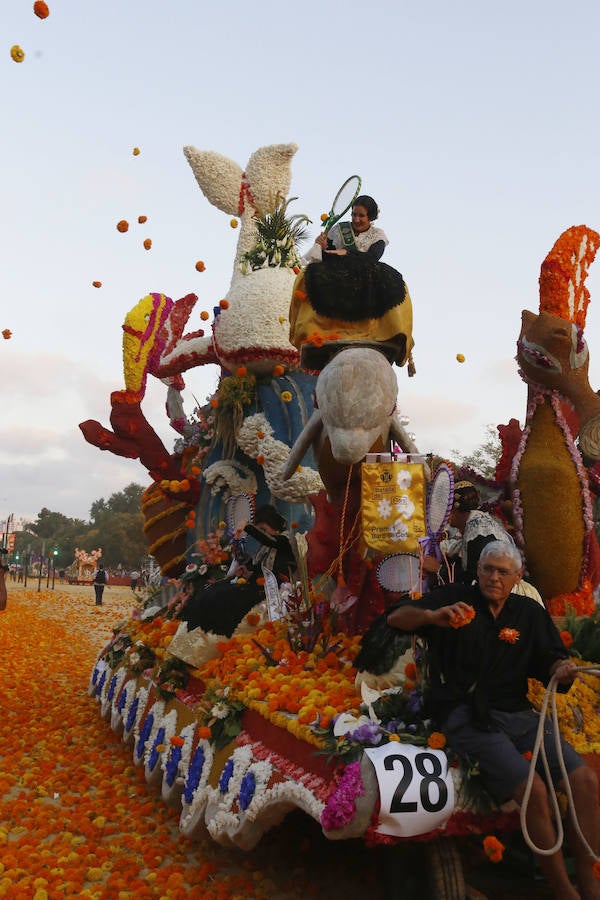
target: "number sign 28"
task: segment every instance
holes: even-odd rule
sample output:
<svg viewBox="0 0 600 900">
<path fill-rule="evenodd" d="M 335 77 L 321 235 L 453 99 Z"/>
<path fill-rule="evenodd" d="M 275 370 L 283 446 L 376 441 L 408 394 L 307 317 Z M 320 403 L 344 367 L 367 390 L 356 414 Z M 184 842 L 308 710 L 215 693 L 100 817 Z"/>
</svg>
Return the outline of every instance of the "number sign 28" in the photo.
<svg viewBox="0 0 600 900">
<path fill-rule="evenodd" d="M 395 742 L 391 742 L 380 747 L 364 750 L 374 766 L 378 782 L 380 797 L 380 816 L 377 830 L 382 833 L 401 836 L 411 836 L 425 833 L 443 826 L 453 812 L 454 804 L 454 787 L 446 755 L 443 751 Z"/>
</svg>

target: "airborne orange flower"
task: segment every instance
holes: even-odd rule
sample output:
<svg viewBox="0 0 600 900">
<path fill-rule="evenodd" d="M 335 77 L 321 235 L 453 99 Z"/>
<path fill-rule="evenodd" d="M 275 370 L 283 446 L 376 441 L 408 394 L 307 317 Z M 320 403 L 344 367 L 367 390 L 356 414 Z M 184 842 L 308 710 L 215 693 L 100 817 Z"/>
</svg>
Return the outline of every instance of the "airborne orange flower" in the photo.
<svg viewBox="0 0 600 900">
<path fill-rule="evenodd" d="M 210 739 L 211 735 L 211 729 L 207 726 L 200 726 L 197 731 L 198 737 L 201 739 Z"/>
<path fill-rule="evenodd" d="M 143 243 L 144 248 L 148 250 L 150 249 L 152 245 L 152 241 L 150 238 L 146 238 Z"/>
<path fill-rule="evenodd" d="M 12 335 L 12 333 L 10 329 L 4 329 L 2 333 L 3 338 L 6 340 L 10 339 Z"/>
<path fill-rule="evenodd" d="M 99 288 L 102 287 L 102 282 L 100 281 L 93 281 L 92 284 L 95 288 Z"/>
<path fill-rule="evenodd" d="M 117 230 L 121 233 L 125 233 L 128 231 L 129 227 L 129 223 L 125 220 L 120 220 L 117 224 L 116 226 Z"/>
<path fill-rule="evenodd" d="M 138 216 L 138 223 L 140 224 L 144 224 L 147 220 L 147 216 L 145 215 L 142 215 Z"/>
<path fill-rule="evenodd" d="M 501 640 L 511 644 L 515 644 L 518 640 L 520 636 L 520 632 L 514 628 L 506 627 L 500 630 L 498 637 Z"/>
<path fill-rule="evenodd" d="M 36 16 L 37 16 L 41 19 L 46 19 L 49 15 L 49 8 L 45 0 L 35 0 L 33 6 L 33 10 Z"/>
<path fill-rule="evenodd" d="M 205 271 L 205 264 L 203 261 L 199 260 L 200 261 L 197 261 L 195 265 L 195 269 L 199 272 L 201 272 Z"/>
<path fill-rule="evenodd" d="M 229 307 L 229 302 L 227 299 L 223 299 L 219 301 L 219 307 L 224 310 L 228 309 Z"/>
</svg>

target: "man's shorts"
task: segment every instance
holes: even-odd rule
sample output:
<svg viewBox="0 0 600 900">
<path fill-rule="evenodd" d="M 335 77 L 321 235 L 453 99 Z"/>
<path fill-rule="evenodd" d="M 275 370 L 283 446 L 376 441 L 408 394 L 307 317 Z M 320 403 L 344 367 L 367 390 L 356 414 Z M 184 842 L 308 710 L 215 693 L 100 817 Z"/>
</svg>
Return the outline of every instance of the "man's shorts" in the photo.
<svg viewBox="0 0 600 900">
<path fill-rule="evenodd" d="M 491 721 L 498 731 L 481 731 L 472 724 L 472 715 L 469 706 L 463 704 L 452 710 L 443 727 L 448 745 L 461 756 L 478 765 L 485 787 L 498 803 L 502 804 L 511 798 L 518 786 L 527 780 L 531 763 L 522 755 L 534 749 L 540 714 L 533 710 L 510 712 L 490 710 Z M 544 728 L 544 741 L 551 777 L 555 785 L 563 779 L 558 760 L 552 722 L 548 718 Z M 560 740 L 566 770 L 569 774 L 585 762 L 561 736 Z M 540 751 L 535 770 L 544 778 L 544 769 Z"/>
</svg>

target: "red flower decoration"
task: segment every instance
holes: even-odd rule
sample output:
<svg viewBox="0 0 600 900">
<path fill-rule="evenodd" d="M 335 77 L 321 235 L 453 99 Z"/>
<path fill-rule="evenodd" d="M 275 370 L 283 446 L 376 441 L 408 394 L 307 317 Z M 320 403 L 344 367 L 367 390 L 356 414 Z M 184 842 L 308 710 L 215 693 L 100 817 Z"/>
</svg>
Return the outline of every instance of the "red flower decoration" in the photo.
<svg viewBox="0 0 600 900">
<path fill-rule="evenodd" d="M 567 630 L 562 630 L 560 633 L 560 637 L 565 647 L 568 648 L 573 644 L 573 637 L 571 633 Z"/>
<path fill-rule="evenodd" d="M 506 627 L 501 629 L 499 633 L 499 639 L 511 644 L 515 644 L 518 640 L 520 636 L 520 632 L 514 628 Z"/>
</svg>

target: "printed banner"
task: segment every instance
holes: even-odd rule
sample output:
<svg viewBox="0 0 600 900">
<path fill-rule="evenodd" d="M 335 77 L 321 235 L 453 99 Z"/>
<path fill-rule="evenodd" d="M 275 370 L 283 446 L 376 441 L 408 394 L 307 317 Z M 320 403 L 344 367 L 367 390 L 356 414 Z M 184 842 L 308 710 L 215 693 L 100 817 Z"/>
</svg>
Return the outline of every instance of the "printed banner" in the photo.
<svg viewBox="0 0 600 900">
<path fill-rule="evenodd" d="M 425 513 L 425 477 L 423 463 L 393 462 L 362 463 L 361 509 L 363 538 L 366 545 L 380 554 L 418 553 L 418 540 L 426 534 Z"/>
</svg>

